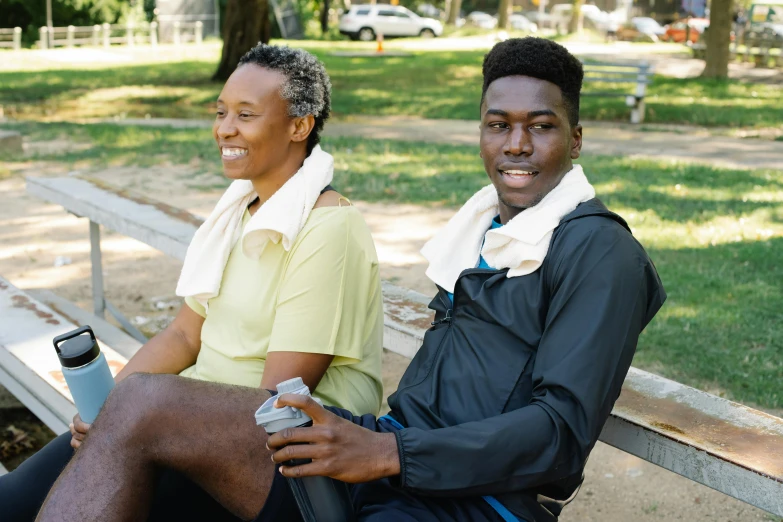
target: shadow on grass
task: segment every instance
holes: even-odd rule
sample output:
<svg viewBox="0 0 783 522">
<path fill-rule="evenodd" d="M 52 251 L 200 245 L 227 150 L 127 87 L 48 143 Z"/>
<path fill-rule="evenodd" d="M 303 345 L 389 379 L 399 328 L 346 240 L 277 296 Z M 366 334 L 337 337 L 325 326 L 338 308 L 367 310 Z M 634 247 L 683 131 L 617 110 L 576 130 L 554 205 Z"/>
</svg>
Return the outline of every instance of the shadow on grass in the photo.
<svg viewBox="0 0 783 522">
<path fill-rule="evenodd" d="M 783 302 L 780 284 L 783 279 L 783 237 L 764 241 L 740 242 L 702 248 L 685 248 L 674 250 L 648 248 L 666 288 L 669 298 L 661 311 L 643 335 L 633 364 L 696 387 L 716 392 L 725 391 L 730 398 L 770 408 L 783 407 L 783 328 L 779 315 Z"/>
</svg>

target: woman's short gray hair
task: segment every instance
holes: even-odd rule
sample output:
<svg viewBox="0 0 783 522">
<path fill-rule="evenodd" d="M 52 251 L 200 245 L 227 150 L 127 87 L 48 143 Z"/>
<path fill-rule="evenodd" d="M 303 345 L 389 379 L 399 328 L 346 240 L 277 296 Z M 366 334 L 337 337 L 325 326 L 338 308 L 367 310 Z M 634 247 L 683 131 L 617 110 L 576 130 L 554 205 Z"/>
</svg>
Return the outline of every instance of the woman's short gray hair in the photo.
<svg viewBox="0 0 783 522">
<path fill-rule="evenodd" d="M 289 104 L 289 115 L 293 117 L 302 117 L 312 113 L 315 120 L 315 125 L 308 138 L 307 148 L 308 154 L 320 141 L 320 134 L 330 114 L 331 106 L 331 82 L 323 64 L 314 56 L 305 50 L 259 43 L 241 58 L 238 65 L 252 64 L 282 73 L 286 78 L 281 90 L 281 95 Z"/>
</svg>

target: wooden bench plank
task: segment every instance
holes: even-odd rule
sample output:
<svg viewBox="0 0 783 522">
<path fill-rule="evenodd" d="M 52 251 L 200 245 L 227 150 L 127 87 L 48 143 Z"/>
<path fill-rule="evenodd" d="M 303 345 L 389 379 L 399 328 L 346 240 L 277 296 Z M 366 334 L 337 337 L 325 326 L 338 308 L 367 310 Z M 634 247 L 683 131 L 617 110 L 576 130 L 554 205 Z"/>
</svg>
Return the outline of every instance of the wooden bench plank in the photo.
<svg viewBox="0 0 783 522">
<path fill-rule="evenodd" d="M 0 277 L 0 382 L 57 434 L 65 432 L 76 411 L 52 343 L 53 337 L 72 330 L 77 324 L 38 301 Z M 104 340 L 98 337 L 99 343 L 114 376 L 128 360 L 105 344 Z"/>
<path fill-rule="evenodd" d="M 80 308 L 71 302 L 47 290 L 36 289 L 26 291 L 32 298 L 48 307 L 76 326 L 90 325 L 99 340 L 109 346 L 124 358 L 129 360 L 138 350 L 142 344 L 138 341 L 105 320 L 91 313 Z"/>
<path fill-rule="evenodd" d="M 195 215 L 135 193 L 115 188 L 99 181 L 72 177 L 48 178 L 37 178 L 27 177 L 27 193 L 59 205 L 70 212 L 140 241 L 178 259 L 183 260 L 192 237 L 203 220 Z"/>
</svg>

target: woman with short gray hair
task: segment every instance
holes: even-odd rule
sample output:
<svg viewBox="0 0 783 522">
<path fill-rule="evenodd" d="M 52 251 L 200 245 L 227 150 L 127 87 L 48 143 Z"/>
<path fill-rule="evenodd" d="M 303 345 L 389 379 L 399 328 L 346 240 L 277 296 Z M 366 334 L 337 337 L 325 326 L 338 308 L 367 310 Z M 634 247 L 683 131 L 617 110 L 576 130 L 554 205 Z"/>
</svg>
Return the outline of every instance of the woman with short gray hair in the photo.
<svg viewBox="0 0 783 522">
<path fill-rule="evenodd" d="M 324 404 L 377 416 L 381 403 L 381 363 L 383 315 L 378 261 L 369 229 L 356 208 L 329 185 L 333 174 L 333 157 L 320 148 L 320 134 L 330 113 L 331 82 L 322 64 L 305 50 L 259 44 L 244 55 L 217 99 L 213 134 L 226 178 L 233 180 L 190 244 L 177 287 L 185 303 L 170 326 L 146 343 L 115 378 L 118 383 L 133 373 L 168 373 L 191 379 L 275 390 L 278 383 L 299 376 Z M 89 445 L 89 426 L 76 415 L 69 434 L 63 434 L 0 481 L 0 512 L 7 521 L 32 521 L 55 480 L 82 443 Z M 180 474 L 162 469 L 150 517 L 162 520 L 221 520 L 228 515 L 214 500 Z M 206 439 L 215 435 L 215 430 L 194 426 Z"/>
</svg>

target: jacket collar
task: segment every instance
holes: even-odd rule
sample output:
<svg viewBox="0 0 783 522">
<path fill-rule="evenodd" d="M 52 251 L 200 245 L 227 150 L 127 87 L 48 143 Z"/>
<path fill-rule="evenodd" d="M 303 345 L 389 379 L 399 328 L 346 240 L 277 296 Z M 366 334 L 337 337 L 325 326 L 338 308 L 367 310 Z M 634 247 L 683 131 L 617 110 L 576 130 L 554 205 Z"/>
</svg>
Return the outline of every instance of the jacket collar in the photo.
<svg viewBox="0 0 783 522">
<path fill-rule="evenodd" d="M 570 213 L 563 217 L 560 223 L 560 226 L 570 221 L 590 216 L 602 216 L 613 220 L 617 222 L 630 232 L 632 231 L 625 220 L 617 214 L 611 211 L 596 197 L 580 204 Z"/>
</svg>

